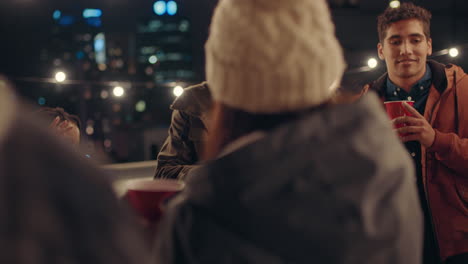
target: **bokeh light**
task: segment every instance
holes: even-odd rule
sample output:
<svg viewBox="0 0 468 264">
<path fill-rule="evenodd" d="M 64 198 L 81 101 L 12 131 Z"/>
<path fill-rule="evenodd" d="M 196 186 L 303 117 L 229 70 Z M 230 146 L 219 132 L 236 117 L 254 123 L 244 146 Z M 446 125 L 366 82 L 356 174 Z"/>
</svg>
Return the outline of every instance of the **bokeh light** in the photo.
<svg viewBox="0 0 468 264">
<path fill-rule="evenodd" d="M 369 67 L 369 68 L 373 69 L 377 67 L 378 65 L 378 61 L 374 58 L 370 58 L 367 63 Z"/>
<path fill-rule="evenodd" d="M 457 57 L 459 54 L 459 50 L 456 48 L 453 48 L 449 49 L 449 55 L 452 57 Z"/>
<path fill-rule="evenodd" d="M 46 101 L 47 100 L 43 97 L 39 97 L 38 100 L 38 104 L 42 106 L 45 105 Z"/>
<path fill-rule="evenodd" d="M 135 106 L 135 110 L 138 112 L 144 112 L 146 109 L 146 102 L 142 100 L 141 100 L 137 102 Z"/>
<path fill-rule="evenodd" d="M 100 97 L 103 99 L 107 99 L 109 96 L 109 92 L 106 90 L 102 90 L 100 94 Z"/>
<path fill-rule="evenodd" d="M 87 135 L 91 135 L 94 134 L 94 128 L 91 126 L 87 126 L 86 129 L 86 131 L 85 131 Z"/>
<path fill-rule="evenodd" d="M 123 88 L 120 86 L 116 86 L 115 88 L 114 86 L 113 92 L 114 96 L 118 97 L 122 97 L 123 96 L 125 92 Z"/>
<path fill-rule="evenodd" d="M 61 17 L 61 11 L 59 10 L 55 10 L 53 13 L 53 17 L 55 20 L 59 20 Z"/>
<path fill-rule="evenodd" d="M 56 82 L 60 83 L 65 81 L 66 79 L 66 74 L 64 72 L 60 71 L 55 74 L 55 78 Z"/>
<path fill-rule="evenodd" d="M 173 90 L 173 94 L 177 97 L 181 96 L 183 94 L 184 90 L 181 86 L 175 86 Z"/>
<path fill-rule="evenodd" d="M 105 148 L 111 148 L 112 146 L 112 141 L 109 139 L 105 139 L 103 144 Z"/>
<path fill-rule="evenodd" d="M 392 8 L 399 8 L 401 4 L 400 1 L 396 0 L 392 0 L 391 2 L 390 0 L 389 6 Z"/>
<path fill-rule="evenodd" d="M 148 60 L 149 62 L 149 63 L 153 64 L 157 63 L 158 59 L 156 55 L 151 55 L 153 56 L 150 56 Z"/>
</svg>

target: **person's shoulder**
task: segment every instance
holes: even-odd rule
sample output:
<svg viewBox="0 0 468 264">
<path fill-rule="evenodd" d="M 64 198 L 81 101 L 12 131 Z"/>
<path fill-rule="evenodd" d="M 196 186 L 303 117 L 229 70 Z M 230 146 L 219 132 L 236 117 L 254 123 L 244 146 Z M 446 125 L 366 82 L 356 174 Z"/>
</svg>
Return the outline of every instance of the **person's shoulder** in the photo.
<svg viewBox="0 0 468 264">
<path fill-rule="evenodd" d="M 433 78 L 437 79 L 451 77 L 449 76 L 457 75 L 457 79 L 461 77 L 464 77 L 466 74 L 462 67 L 459 66 L 451 63 L 447 64 L 444 64 L 434 60 L 428 60 L 428 62 L 427 62 L 432 73 Z"/>
<path fill-rule="evenodd" d="M 447 88 L 464 87 L 468 86 L 468 78 L 466 78 L 467 74 L 465 72 L 462 67 L 454 64 L 444 64 L 433 61 L 429 61 L 429 63 L 432 73 L 433 78 L 433 82 L 436 87 L 439 91 L 443 91 Z M 466 90 L 465 88 L 461 90 Z"/>
<path fill-rule="evenodd" d="M 202 82 L 201 83 L 186 87 L 185 89 L 184 87 L 184 93 L 189 94 L 197 94 L 204 93 L 208 92 L 208 86 L 206 81 Z"/>
<path fill-rule="evenodd" d="M 460 66 L 453 64 L 446 64 L 448 65 L 444 65 L 444 69 L 447 74 L 451 74 L 456 73 L 457 76 L 460 77 L 465 77 L 466 75 L 466 74 L 463 68 Z"/>
<path fill-rule="evenodd" d="M 5 138 L 7 134 L 9 129 L 12 125 L 16 111 L 16 97 L 12 90 L 11 86 L 8 81 L 4 78 L 0 76 L 0 143 L 4 137 Z"/>
<path fill-rule="evenodd" d="M 172 107 L 179 106 L 185 104 L 187 104 L 190 100 L 204 98 L 209 98 L 211 101 L 211 94 L 209 90 L 208 86 L 206 82 L 204 82 L 184 88 L 183 92 L 180 96 L 175 99 L 173 103 Z"/>
</svg>

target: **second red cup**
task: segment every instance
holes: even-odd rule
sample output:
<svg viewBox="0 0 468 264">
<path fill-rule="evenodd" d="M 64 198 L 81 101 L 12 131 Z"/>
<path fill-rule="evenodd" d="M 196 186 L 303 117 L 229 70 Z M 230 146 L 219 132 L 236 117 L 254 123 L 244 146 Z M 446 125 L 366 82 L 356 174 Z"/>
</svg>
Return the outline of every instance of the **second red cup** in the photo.
<svg viewBox="0 0 468 264">
<path fill-rule="evenodd" d="M 127 191 L 124 198 L 129 202 L 132 208 L 141 216 L 151 223 L 155 223 L 158 222 L 163 213 L 163 204 L 165 200 L 183 189 L 185 184 L 180 181 L 166 179 L 156 180 L 139 179 L 130 181 L 127 185 Z"/>
</svg>

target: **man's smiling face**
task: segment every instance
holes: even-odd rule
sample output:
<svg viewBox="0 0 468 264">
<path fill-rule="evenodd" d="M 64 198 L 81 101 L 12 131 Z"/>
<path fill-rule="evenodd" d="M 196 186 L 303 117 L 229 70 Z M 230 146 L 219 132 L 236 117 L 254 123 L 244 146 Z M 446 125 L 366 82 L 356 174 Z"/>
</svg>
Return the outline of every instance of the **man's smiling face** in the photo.
<svg viewBox="0 0 468 264">
<path fill-rule="evenodd" d="M 384 41 L 378 44 L 378 53 L 380 58 L 385 60 L 389 76 L 392 81 L 397 81 L 403 79 L 411 79 L 418 80 L 424 75 L 427 60 L 427 56 L 432 54 L 432 40 L 425 36 L 422 24 L 418 19 L 408 19 L 392 23 L 387 30 Z"/>
</svg>

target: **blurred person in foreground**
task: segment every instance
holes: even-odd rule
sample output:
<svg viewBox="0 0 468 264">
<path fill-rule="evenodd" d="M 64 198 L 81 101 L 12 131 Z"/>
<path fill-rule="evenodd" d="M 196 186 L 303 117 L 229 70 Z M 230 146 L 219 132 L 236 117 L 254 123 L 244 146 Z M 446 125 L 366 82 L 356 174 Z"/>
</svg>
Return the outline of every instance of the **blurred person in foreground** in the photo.
<svg viewBox="0 0 468 264">
<path fill-rule="evenodd" d="M 160 151 L 157 158 L 157 165 L 154 178 L 167 178 L 184 180 L 188 172 L 198 165 L 194 165 L 199 161 L 202 151 L 204 140 L 207 136 L 208 129 L 207 128 L 209 112 L 212 102 L 211 95 L 206 82 L 204 82 L 184 89 L 184 93 L 175 100 L 171 106 L 173 112 L 167 138 Z"/>
<path fill-rule="evenodd" d="M 75 263 L 98 264 L 135 264 L 146 263 L 148 254 L 141 232 L 127 208 L 122 208 L 115 196 L 105 175 L 85 159 L 80 157 L 69 145 L 59 140 L 45 127 L 39 122 L 22 113 L 25 109 L 19 106 L 6 81 L 0 78 L 0 242 L 2 246 L 0 257 L 0 263 L 31 264 L 54 264 Z"/>
<path fill-rule="evenodd" d="M 67 113 L 63 108 L 57 107 L 54 108 L 50 107 L 42 107 L 36 112 L 41 116 L 47 121 L 49 122 L 49 127 L 54 130 L 57 134 L 65 139 L 69 142 L 74 146 L 79 146 L 80 142 L 81 135 L 80 137 L 81 124 L 80 120 L 78 116 Z"/>
<path fill-rule="evenodd" d="M 290 0 L 220 0 L 212 20 L 210 35 L 205 47 L 207 80 L 214 102 L 210 120 L 210 133 L 205 151 L 206 162 L 189 173 L 185 189 L 170 202 L 160 227 L 156 242 L 155 263 L 365 263 L 412 264 L 419 263 L 422 249 L 422 218 L 413 175 L 414 169 L 409 156 L 393 131 L 376 95 L 367 95 L 353 104 L 329 104 L 340 81 L 345 67 L 342 50 L 334 34 L 334 26 L 325 0 L 297 0 L 292 5 Z"/>
<path fill-rule="evenodd" d="M 427 60 L 427 56 L 432 55 L 432 40 L 430 36 L 430 26 L 431 14 L 428 10 L 410 3 L 404 3 L 398 8 L 388 8 L 378 18 L 378 32 L 379 36 L 378 51 L 379 57 L 385 61 L 388 72 L 370 85 L 370 89 L 377 91 L 383 101 L 414 100 L 414 108 L 405 103 L 405 107 L 413 115 L 393 119 L 394 124 L 407 124 L 396 132 L 410 134 L 400 138 L 413 158 L 416 169 L 417 184 L 425 221 L 424 263 L 468 263 L 468 77 L 460 67 L 453 65 L 444 65 L 432 60 Z"/>
</svg>

